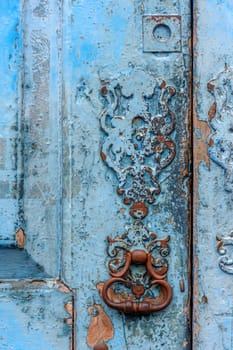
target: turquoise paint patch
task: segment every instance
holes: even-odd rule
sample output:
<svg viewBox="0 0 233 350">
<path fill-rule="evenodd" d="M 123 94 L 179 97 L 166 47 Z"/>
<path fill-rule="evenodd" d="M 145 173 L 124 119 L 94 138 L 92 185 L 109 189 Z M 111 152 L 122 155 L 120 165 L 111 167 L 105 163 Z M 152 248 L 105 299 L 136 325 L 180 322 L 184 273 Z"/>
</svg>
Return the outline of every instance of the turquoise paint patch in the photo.
<svg viewBox="0 0 233 350">
<path fill-rule="evenodd" d="M 97 59 L 98 55 L 97 48 L 94 44 L 92 44 L 88 41 L 81 43 L 80 49 L 79 58 L 78 56 L 77 65 L 78 63 L 83 64 L 83 63 L 85 64 L 92 61 Z"/>
<path fill-rule="evenodd" d="M 125 39 L 127 26 L 127 17 L 124 17 L 124 18 L 116 14 L 116 15 L 113 16 L 110 22 L 110 27 L 114 36 L 115 35 L 117 36 L 117 40 L 113 41 L 114 45 L 113 49 L 114 51 L 114 58 L 117 62 L 119 60 L 122 54 L 124 47 L 125 43 Z"/>
<path fill-rule="evenodd" d="M 21 1 L 17 0 L 10 1 L 1 1 L 0 6 L 0 40 L 1 44 L 0 49 L 0 116 L 0 137 L 4 146 L 1 150 L 1 155 L 5 161 L 0 171 L 0 239 L 4 239 L 14 240 L 14 235 L 18 227 L 18 214 L 19 208 L 18 201 L 15 195 L 18 189 L 16 186 L 17 170 L 16 142 L 18 133 L 17 126 L 19 114 L 18 109 L 19 93 L 18 88 L 21 74 L 20 70 L 22 61 L 22 50 L 21 11 Z M 9 187 L 7 194 L 5 194 L 7 186 Z"/>
</svg>

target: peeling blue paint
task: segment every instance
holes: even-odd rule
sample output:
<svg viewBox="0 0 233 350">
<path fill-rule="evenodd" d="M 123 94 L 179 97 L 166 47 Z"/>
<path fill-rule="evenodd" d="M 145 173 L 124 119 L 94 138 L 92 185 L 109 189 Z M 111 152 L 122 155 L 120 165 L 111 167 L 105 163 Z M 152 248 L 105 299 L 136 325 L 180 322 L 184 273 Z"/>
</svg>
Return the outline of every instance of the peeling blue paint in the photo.
<svg viewBox="0 0 233 350">
<path fill-rule="evenodd" d="M 100 303 L 113 322 L 115 336 L 107 343 L 111 349 L 134 350 L 138 348 L 160 350 L 180 350 L 188 340 L 188 267 L 187 260 L 188 204 L 185 169 L 185 154 L 187 150 L 189 87 L 189 54 L 190 4 L 187 0 L 143 1 L 83 0 L 79 1 L 35 0 L 21 2 L 14 0 L 0 3 L 0 32 L 2 61 L 0 67 L 0 161 L 0 241 L 5 240 L 15 243 L 15 231 L 22 225 L 26 236 L 24 250 L 16 252 L 27 258 L 25 264 L 15 256 L 11 273 L 1 274 L 0 279 L 11 279 L 0 284 L 0 349 L 6 349 L 6 343 L 15 350 L 28 349 L 37 350 L 69 350 L 76 334 L 77 349 L 88 350 L 87 333 L 90 317 L 87 308 L 95 303 Z M 145 224 L 160 237 L 171 235 L 171 255 L 168 279 L 172 287 L 174 296 L 172 304 L 163 312 L 146 317 L 125 316 L 105 306 L 95 285 L 109 278 L 106 263 L 106 236 L 120 235 L 133 220 L 127 215 L 127 207 L 116 192 L 118 178 L 101 162 L 100 153 L 103 135 L 98 120 L 103 107 L 100 90 L 113 81 L 121 80 L 127 72 L 131 78 L 125 84 L 131 84 L 134 97 L 134 105 L 128 100 L 125 109 L 133 107 L 134 113 L 144 112 L 138 91 L 145 88 L 140 79 L 148 80 L 148 71 L 169 86 L 175 86 L 178 98 L 171 104 L 177 119 L 176 131 L 173 135 L 176 145 L 176 156 L 169 169 L 160 177 L 161 195 L 152 206 L 151 216 L 145 219 Z M 143 53 L 142 16 L 146 14 L 179 14 L 182 18 L 182 51 L 175 53 Z M 69 315 L 63 305 L 75 297 L 77 312 L 76 330 L 64 320 L 74 317 L 73 309 Z M 138 70 L 143 71 L 139 78 L 132 82 L 133 73 Z M 180 291 L 180 280 L 185 280 L 185 293 Z M 56 281 L 61 277 L 73 291 Z"/>
<path fill-rule="evenodd" d="M 184 65 L 183 55 L 189 58 L 188 37 L 189 16 L 190 10 L 188 1 L 174 1 L 156 2 L 151 0 L 130 2 L 114 1 L 89 1 L 70 2 L 64 3 L 64 51 L 63 56 L 65 106 L 64 107 L 64 177 L 65 197 L 63 203 L 64 236 L 66 241 L 63 253 L 63 275 L 68 284 L 77 290 L 77 303 L 78 315 L 76 323 L 76 333 L 77 349 L 88 350 L 86 338 L 90 318 L 87 308 L 95 303 L 101 304 L 114 325 L 115 337 L 107 344 L 111 349 L 134 350 L 139 347 L 147 349 L 181 349 L 189 346 L 187 328 L 187 315 L 184 311 L 188 301 L 187 264 L 187 252 L 186 248 L 188 227 L 187 204 L 184 189 L 186 182 L 180 179 L 185 167 L 183 154 L 187 135 L 188 88 L 189 82 L 187 78 L 190 64 Z M 174 135 L 177 145 L 177 156 L 171 168 L 161 179 L 163 192 L 152 209 L 153 215 L 144 222 L 161 237 L 171 234 L 171 254 L 168 279 L 172 286 L 174 294 L 174 302 L 165 310 L 155 315 L 140 318 L 123 316 L 116 311 L 110 309 L 103 303 L 95 284 L 108 279 L 108 272 L 106 266 L 106 237 L 124 233 L 125 225 L 132 223 L 127 214 L 127 208 L 116 193 L 117 179 L 111 171 L 105 168 L 99 156 L 101 142 L 103 135 L 99 123 L 99 116 L 103 109 L 100 91 L 102 86 L 108 88 L 108 84 L 124 76 L 126 72 L 131 73 L 140 68 L 144 73 L 151 71 L 157 77 L 163 79 L 170 85 L 175 85 L 179 98 L 173 106 L 177 117 L 177 129 Z M 142 14 L 182 14 L 183 45 L 181 53 L 162 54 L 144 53 L 142 37 Z M 180 293 L 179 280 L 185 279 L 186 288 L 184 293 Z M 140 85 L 140 80 L 132 84 L 132 89 Z"/>
<path fill-rule="evenodd" d="M 229 0 L 212 0 L 205 1 L 197 0 L 194 7 L 195 34 L 194 61 L 194 99 L 196 103 L 195 113 L 198 125 L 201 125 L 201 130 L 193 130 L 198 134 L 202 133 L 202 147 L 195 159 L 194 169 L 196 169 L 197 177 L 194 183 L 196 196 L 194 223 L 194 254 L 195 258 L 194 269 L 194 319 L 193 328 L 194 332 L 193 345 L 194 350 L 211 349 L 232 349 L 233 345 L 232 324 L 232 276 L 226 274 L 219 267 L 221 257 L 218 252 L 216 236 L 222 237 L 227 236 L 233 227 L 232 211 L 233 209 L 231 176 L 232 168 L 230 158 L 226 162 L 224 171 L 224 161 L 230 153 L 224 148 L 225 137 L 229 142 L 229 148 L 233 138 L 229 130 L 232 117 L 232 107 L 231 98 L 233 82 L 231 76 L 221 82 L 218 77 L 221 72 L 227 75 L 228 69 L 231 73 L 233 65 L 233 48 L 232 44 L 233 38 L 233 3 Z M 221 132 L 217 129 L 221 126 Z M 194 145 L 194 157 L 195 155 L 195 143 Z"/>
<path fill-rule="evenodd" d="M 21 17 L 21 2 L 18 0 L 0 2 L 0 39 L 1 43 L 0 50 L 1 61 L 0 68 L 0 133 L 1 146 L 0 151 L 3 160 L 0 169 L 0 240 L 14 240 L 14 235 L 19 224 L 18 212 L 19 210 L 19 204 L 16 193 L 18 188 L 17 173 L 17 168 L 19 161 L 17 158 L 17 154 L 18 120 L 19 114 L 18 105 L 20 97 L 20 93 L 18 89 L 20 82 L 20 71 L 22 59 L 22 49 Z"/>
</svg>

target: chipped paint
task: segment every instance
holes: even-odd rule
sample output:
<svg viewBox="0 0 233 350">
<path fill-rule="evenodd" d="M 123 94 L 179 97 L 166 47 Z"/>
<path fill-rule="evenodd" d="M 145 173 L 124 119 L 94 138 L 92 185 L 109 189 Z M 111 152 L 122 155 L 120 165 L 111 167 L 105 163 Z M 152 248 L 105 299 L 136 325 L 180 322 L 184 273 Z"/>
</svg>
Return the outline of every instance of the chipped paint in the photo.
<svg viewBox="0 0 233 350">
<path fill-rule="evenodd" d="M 218 263 L 223 256 L 219 256 L 216 250 L 216 236 L 222 238 L 230 232 L 233 226 L 232 215 L 232 204 L 231 195 L 226 187 L 230 189 L 231 185 L 226 183 L 222 165 L 216 162 L 217 158 L 224 158 L 228 151 L 221 155 L 218 151 L 218 139 L 232 141 L 232 137 L 228 127 L 231 119 L 231 95 L 232 91 L 231 84 L 231 73 L 226 71 L 233 66 L 233 50 L 232 46 L 233 34 L 231 28 L 233 8 L 232 1 L 227 0 L 221 1 L 206 1 L 196 0 L 194 4 L 194 109 L 194 145 L 193 149 L 194 161 L 194 210 L 193 214 L 194 224 L 194 251 L 193 264 L 194 268 L 193 317 L 193 350 L 212 349 L 231 349 L 233 344 L 232 327 L 232 281 L 227 274 L 223 273 L 219 267 Z M 223 253 L 222 242 L 218 241 L 218 247 Z"/>
<path fill-rule="evenodd" d="M 16 235 L 16 240 L 18 248 L 20 248 L 20 249 L 24 248 L 24 246 L 26 242 L 26 236 L 22 228 L 21 228 L 16 232 L 15 237 Z"/>
<path fill-rule="evenodd" d="M 76 289 L 77 316 L 76 325 L 76 340 L 78 349 L 87 350 L 86 336 L 89 323 L 88 306 L 95 304 L 104 305 L 96 287 L 97 282 L 108 280 L 106 261 L 106 239 L 108 235 L 121 236 L 125 230 L 125 225 L 131 225 L 134 218 L 129 215 L 129 207 L 137 203 L 132 214 L 142 216 L 146 226 L 160 238 L 171 236 L 172 246 L 167 280 L 173 289 L 174 300 L 163 312 L 143 318 L 125 317 L 114 310 L 106 309 L 114 324 L 114 336 L 109 343 L 112 349 L 133 350 L 140 346 L 146 349 L 165 346 L 165 349 L 182 348 L 185 339 L 189 339 L 187 318 L 189 313 L 188 302 L 188 286 L 182 294 L 178 283 L 183 277 L 186 282 L 188 277 L 187 248 L 188 220 L 188 199 L 187 178 L 179 176 L 187 166 L 187 155 L 190 58 L 188 44 L 190 17 L 189 1 L 180 1 L 166 0 L 162 2 L 153 0 L 126 2 L 108 0 L 103 2 L 75 1 L 64 2 L 63 24 L 63 40 L 64 44 L 63 63 L 64 90 L 63 129 L 63 167 L 64 175 L 63 182 L 64 190 L 63 213 L 65 245 L 62 252 L 64 278 L 72 288 Z M 152 204 L 144 203 L 144 199 L 124 201 L 124 193 L 115 193 L 119 186 L 118 173 L 102 163 L 114 162 L 124 169 L 132 163 L 126 148 L 130 147 L 139 156 L 142 139 L 137 142 L 131 129 L 140 128 L 140 112 L 144 115 L 149 107 L 151 116 L 166 113 L 166 107 L 159 95 L 162 89 L 170 86 L 177 92 L 169 99 L 168 108 L 176 116 L 176 126 L 169 136 L 172 142 L 168 146 L 176 145 L 176 152 L 171 152 L 165 147 L 159 148 L 163 142 L 160 134 L 158 140 L 157 158 L 155 171 L 153 154 L 147 156 L 144 163 L 136 162 L 137 167 L 148 165 L 156 175 L 161 191 Z M 173 15 L 181 17 L 181 52 L 159 53 L 143 52 L 142 23 L 142 15 Z M 171 153 L 176 155 L 167 167 L 159 171 L 159 157 L 166 158 Z M 144 175 L 145 188 L 152 188 L 150 172 Z M 132 187 L 132 179 L 129 175 L 122 191 Z M 100 129 L 99 116 L 102 116 L 103 124 L 109 135 Z M 122 91 L 113 89 L 122 82 Z M 148 95 L 150 91 L 154 95 L 151 102 Z M 171 117 L 169 113 L 165 123 L 169 124 Z M 158 81 L 153 92 L 153 81 Z M 141 97 L 145 88 L 146 98 Z M 115 138 L 116 142 L 111 147 L 111 141 Z M 148 206 L 148 214 L 142 204 Z M 114 110 L 116 103 L 118 109 Z M 105 143 L 107 139 L 109 148 Z"/>
<path fill-rule="evenodd" d="M 64 306 L 65 309 L 70 316 L 69 318 L 65 318 L 64 322 L 70 325 L 73 325 L 73 303 L 74 302 L 71 301 L 67 302 Z"/>
<path fill-rule="evenodd" d="M 94 349 L 101 349 L 101 344 L 108 341 L 113 338 L 114 334 L 114 330 L 113 325 L 110 319 L 106 313 L 105 312 L 102 306 L 100 305 L 95 304 L 95 305 L 89 307 L 88 310 L 91 316 L 90 323 L 88 328 L 87 343 L 90 347 L 94 347 Z M 104 349 L 104 345 L 102 348 Z"/>
<path fill-rule="evenodd" d="M 212 132 L 208 139 L 209 152 L 209 156 L 213 161 L 224 169 L 224 187 L 227 192 L 233 192 L 233 137 L 232 139 L 233 127 L 232 117 L 233 115 L 232 98 L 231 96 L 233 92 L 233 68 L 225 66 L 225 69 L 214 79 L 209 82 L 207 86 L 214 98 L 214 102 L 210 108 L 208 115 L 210 127 Z"/>
<path fill-rule="evenodd" d="M 21 79 L 22 59 L 22 5 L 20 0 L 13 0 L 9 2 L 1 2 L 0 7 L 0 39 L 1 43 L 0 52 L 1 57 L 0 72 L 0 113 L 1 117 L 0 122 L 0 245 L 12 245 L 15 241 L 15 231 L 24 224 L 21 216 L 22 206 L 22 160 L 20 136 L 21 126 L 21 112 L 20 108 L 21 102 L 21 94 L 20 87 L 22 83 Z"/>
<path fill-rule="evenodd" d="M 104 109 L 100 116 L 100 126 L 106 135 L 101 150 L 101 159 L 116 173 L 118 182 L 117 193 L 123 196 L 125 205 L 133 204 L 130 211 L 130 215 L 135 218 L 142 219 L 148 215 L 148 208 L 147 204 L 151 204 L 155 202 L 155 197 L 160 194 L 161 190 L 159 182 L 160 173 L 162 172 L 174 161 L 176 153 L 176 144 L 173 140 L 173 135 L 175 131 L 176 121 L 176 116 L 170 106 L 176 94 L 176 89 L 172 86 L 167 85 L 165 80 L 156 78 L 152 72 L 147 72 L 140 70 L 133 70 L 128 74 L 122 74 L 120 78 L 113 80 L 106 89 L 106 93 L 102 102 Z M 153 162 L 148 162 L 153 157 Z M 132 184 L 129 182 L 132 177 Z"/>
<path fill-rule="evenodd" d="M 68 316 L 64 306 L 72 296 L 71 294 L 67 295 L 60 292 L 57 288 L 55 283 L 51 281 L 47 283 L 43 282 L 35 284 L 30 282 L 20 281 L 12 283 L 2 281 L 0 285 L 0 326 L 1 336 L 0 349 L 35 349 L 68 350 L 70 347 L 71 327 L 62 321 Z"/>
<path fill-rule="evenodd" d="M 188 279 L 187 247 L 188 215 L 187 211 L 188 193 L 186 179 L 179 176 L 187 166 L 188 108 L 189 62 L 188 36 L 190 21 L 189 1 L 184 0 L 144 1 L 81 1 L 39 0 L 23 1 L 22 17 L 18 5 L 22 2 L 14 0 L 10 2 L 2 1 L 0 7 L 1 22 L 2 34 L 13 33 L 6 45 L 2 45 L 2 90 L 3 109 L 1 114 L 8 134 L 0 135 L 1 155 L 0 159 L 1 193 L 0 207 L 1 229 L 1 240 L 15 241 L 15 233 L 20 226 L 27 233 L 24 249 L 11 249 L 12 255 L 25 257 L 1 278 L 9 276 L 9 282 L 0 282 L 0 310 L 1 346 L 19 349 L 75 349 L 88 350 L 87 331 L 90 323 L 91 345 L 97 337 L 94 331 L 95 327 L 108 330 L 101 333 L 104 338 L 92 346 L 107 349 L 108 345 L 102 343 L 108 338 L 111 349 L 132 350 L 138 348 L 179 349 L 189 342 L 187 331 L 188 303 L 188 289 L 181 293 L 179 284 L 180 278 Z M 163 90 L 169 95 L 175 89 L 176 95 L 170 99 L 167 121 L 163 113 L 168 112 L 162 100 L 155 107 L 168 125 L 173 112 L 177 122 L 170 141 L 166 139 L 169 135 L 157 135 L 156 154 L 158 165 L 171 149 L 172 160 L 162 172 L 154 168 L 161 191 L 154 206 L 152 202 L 149 216 L 143 199 L 132 203 L 131 217 L 139 215 L 158 237 L 170 236 L 173 245 L 168 277 L 174 293 L 174 300 L 163 313 L 145 318 L 126 317 L 110 309 L 106 317 L 101 298 L 95 287 L 98 281 L 107 279 L 105 260 L 106 236 L 113 232 L 119 235 L 123 232 L 128 212 L 127 199 L 122 205 L 122 195 L 114 192 L 118 186 L 115 175 L 105 167 L 99 157 L 103 134 L 100 130 L 98 117 L 104 108 L 102 102 L 107 93 L 112 81 L 117 81 L 135 71 L 143 71 L 142 76 L 124 83 L 139 87 L 150 73 L 162 82 L 153 93 L 153 85 L 149 86 L 153 94 Z M 180 52 L 158 53 L 143 52 L 142 17 L 149 14 L 173 15 L 181 20 Z M 128 96 L 130 112 L 143 108 L 142 97 L 134 95 L 134 106 Z M 88 312 L 93 305 L 100 311 L 98 317 L 90 316 Z M 132 146 L 139 155 L 140 141 L 133 140 Z M 151 172 L 146 173 L 147 190 L 151 188 Z M 140 121 L 137 115 L 130 127 L 135 128 Z M 149 169 L 153 164 L 150 154 L 146 160 Z M 5 56 L 8 46 L 13 58 Z M 16 26 L 18 18 L 22 18 L 23 31 L 20 24 Z M 119 295 L 110 289 L 109 293 L 119 299 Z M 102 159 L 107 162 L 109 154 L 102 154 Z M 75 302 L 78 310 L 76 320 L 75 309 L 71 304 Z M 24 243 L 22 232 L 19 236 L 19 242 Z M 128 218 L 128 224 L 132 224 L 132 219 Z M 75 324 L 70 326 L 72 317 Z M 135 294 L 140 295 L 140 287 Z M 149 109 L 154 107 L 148 102 Z"/>
</svg>

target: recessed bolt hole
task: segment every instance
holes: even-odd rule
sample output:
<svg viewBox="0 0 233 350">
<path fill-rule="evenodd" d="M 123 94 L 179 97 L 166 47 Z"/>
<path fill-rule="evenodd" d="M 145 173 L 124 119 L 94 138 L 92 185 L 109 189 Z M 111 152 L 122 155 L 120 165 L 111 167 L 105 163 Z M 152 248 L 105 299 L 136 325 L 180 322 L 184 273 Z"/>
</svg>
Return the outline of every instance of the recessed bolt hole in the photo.
<svg viewBox="0 0 233 350">
<path fill-rule="evenodd" d="M 163 24 L 158 24 L 160 25 L 156 25 L 153 31 L 153 35 L 156 40 L 160 42 L 166 42 L 170 39 L 171 35 L 171 31 L 169 27 L 167 25 Z"/>
</svg>

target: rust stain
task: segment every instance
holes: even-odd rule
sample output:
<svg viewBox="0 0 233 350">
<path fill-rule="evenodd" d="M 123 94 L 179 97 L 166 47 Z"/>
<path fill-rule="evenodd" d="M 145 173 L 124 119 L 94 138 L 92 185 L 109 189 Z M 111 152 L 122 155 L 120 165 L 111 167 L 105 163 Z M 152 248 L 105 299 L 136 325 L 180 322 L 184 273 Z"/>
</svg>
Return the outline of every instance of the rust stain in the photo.
<svg viewBox="0 0 233 350">
<path fill-rule="evenodd" d="M 208 147 L 209 145 L 210 147 L 214 145 L 214 142 L 212 138 L 210 138 L 208 143 Z"/>
<path fill-rule="evenodd" d="M 193 291 L 193 323 L 192 327 L 193 331 L 193 345 L 198 341 L 200 329 L 199 320 L 199 315 L 198 302 L 200 294 L 198 282 L 198 278 L 199 262 L 195 249 L 198 245 L 197 214 L 198 216 L 198 202 L 199 198 L 198 191 L 198 177 L 199 165 L 203 160 L 209 168 L 210 162 L 208 154 L 208 150 L 207 137 L 210 135 L 211 131 L 206 121 L 199 120 L 198 115 L 197 99 L 198 86 L 193 84 L 193 88 L 191 96 L 193 95 L 193 111 L 192 109 L 193 117 L 193 123 L 192 121 L 193 133 L 193 187 L 196 191 L 193 191 L 193 243 L 194 250 L 192 258 L 193 264 L 193 278 L 194 282 Z M 196 58 L 198 55 L 197 43 L 198 41 L 197 32 L 197 28 L 198 8 L 194 4 L 193 17 L 193 27 L 192 44 L 191 42 L 193 53 L 193 69 L 194 73 L 197 69 L 196 64 Z M 212 105 L 209 118 L 211 117 L 214 112 L 214 108 Z M 199 136 L 195 131 L 199 130 Z M 208 89 L 211 89 L 211 86 L 208 86 Z"/>
<path fill-rule="evenodd" d="M 108 350 L 108 346 L 106 344 L 100 343 L 102 344 L 98 344 L 94 346 L 93 350 Z"/>
<path fill-rule="evenodd" d="M 208 303 L 208 299 L 204 294 L 201 299 L 202 304 L 204 304 Z"/>
<path fill-rule="evenodd" d="M 125 198 L 124 201 L 125 204 L 128 205 L 132 202 L 131 201 L 129 198 Z M 118 195 L 119 194 L 122 194 L 122 192 L 120 189 L 119 191 L 117 190 Z"/>
<path fill-rule="evenodd" d="M 24 248 L 24 246 L 26 242 L 26 236 L 22 228 L 20 228 L 16 233 L 15 235 L 17 243 L 18 248 L 20 248 L 20 249 Z"/>
<path fill-rule="evenodd" d="M 210 128 L 206 121 L 203 121 L 199 120 L 197 114 L 195 110 L 195 105 L 194 107 L 194 132 L 193 139 L 194 143 L 194 175 L 198 175 L 199 174 L 195 174 L 195 171 L 197 173 L 198 172 L 198 168 L 201 162 L 204 161 L 207 165 L 209 168 L 210 162 L 208 154 L 208 146 L 207 139 L 211 132 Z M 196 131 L 198 130 L 199 131 L 199 135 L 197 137 Z M 195 104 L 196 106 L 196 101 Z"/>
<path fill-rule="evenodd" d="M 145 204 L 144 202 L 135 202 L 130 209 L 130 215 L 135 218 L 139 218 L 137 217 L 143 218 L 147 216 L 148 214 L 148 209 Z"/>
<path fill-rule="evenodd" d="M 88 346 L 92 347 L 96 347 L 93 349 L 99 349 L 99 350 L 103 349 L 107 349 L 102 343 L 107 341 L 113 338 L 114 334 L 114 330 L 113 325 L 110 319 L 104 311 L 101 305 L 95 304 L 94 305 L 89 307 L 88 311 L 91 315 L 90 323 L 89 325 L 87 338 L 87 342 Z M 98 346 L 102 345 L 102 348 Z"/>
<path fill-rule="evenodd" d="M 39 287 L 37 286 L 42 287 L 44 285 L 46 285 L 46 282 L 42 280 L 33 280 L 31 283 L 32 286 Z"/>
<path fill-rule="evenodd" d="M 199 202 L 198 185 L 199 167 L 201 162 L 205 162 L 209 169 L 210 164 L 210 160 L 208 154 L 208 144 L 207 139 L 211 132 L 210 128 L 207 122 L 199 120 L 197 112 L 197 103 L 196 99 L 197 93 L 197 87 L 194 87 L 193 106 L 193 167 L 193 188 L 195 189 L 193 192 L 193 246 L 196 247 L 198 246 L 198 235 L 197 222 Z M 199 316 L 198 302 L 200 293 L 198 283 L 198 276 L 199 262 L 198 257 L 194 249 L 193 258 L 193 267 L 194 265 L 193 274 L 194 281 L 193 296 L 193 303 L 195 306 L 193 312 L 193 339 L 194 343 L 198 341 L 200 329 L 200 325 L 198 324 Z M 198 136 L 197 134 L 195 131 L 198 131 Z"/>
<path fill-rule="evenodd" d="M 182 291 L 182 294 L 185 290 L 185 288 L 184 279 L 181 279 L 179 283 L 181 293 Z"/>
<path fill-rule="evenodd" d="M 223 240 L 219 237 L 217 235 L 216 240 L 218 241 L 217 246 L 217 251 L 219 252 L 223 245 Z"/>
<path fill-rule="evenodd" d="M 160 16 L 154 15 L 150 15 L 150 20 L 156 21 L 158 23 L 163 23 L 163 19 L 179 19 L 177 20 L 181 21 L 181 16 L 179 15 L 158 15 Z"/>
<path fill-rule="evenodd" d="M 64 318 L 64 322 L 68 325 L 72 327 L 72 333 L 70 339 L 70 350 L 74 350 L 75 348 L 75 329 L 76 311 L 74 302 L 74 298 L 72 296 L 72 300 L 68 301 L 64 306 L 64 307 L 66 311 L 69 315 L 71 317 L 69 317 L 65 319 Z"/>
<path fill-rule="evenodd" d="M 71 301 L 67 302 L 64 306 L 64 307 L 66 311 L 70 316 L 70 317 L 65 319 L 65 323 L 70 324 L 68 325 L 73 325 L 73 303 L 74 302 Z"/>
<path fill-rule="evenodd" d="M 182 180 L 187 177 L 188 177 L 189 173 L 189 159 L 188 144 L 186 144 L 184 148 L 184 167 L 181 172 L 180 179 Z"/>
<path fill-rule="evenodd" d="M 208 114 L 208 118 L 210 122 L 214 117 L 215 117 L 217 105 L 215 101 L 210 108 Z"/>
<path fill-rule="evenodd" d="M 166 87 L 166 82 L 163 80 L 160 85 L 161 90 L 162 89 Z"/>
<path fill-rule="evenodd" d="M 213 84 L 209 83 L 207 85 L 208 90 L 213 91 L 215 87 Z"/>
<path fill-rule="evenodd" d="M 103 161 L 106 161 L 107 157 L 106 157 L 105 153 L 101 152 L 100 155 Z"/>
<path fill-rule="evenodd" d="M 103 95 L 107 95 L 108 94 L 108 90 L 106 86 L 103 86 L 101 89 L 101 94 Z"/>
<path fill-rule="evenodd" d="M 66 293 L 67 294 L 72 292 L 67 285 L 66 285 L 60 280 L 58 281 L 57 282 L 58 290 L 63 293 Z"/>
</svg>

